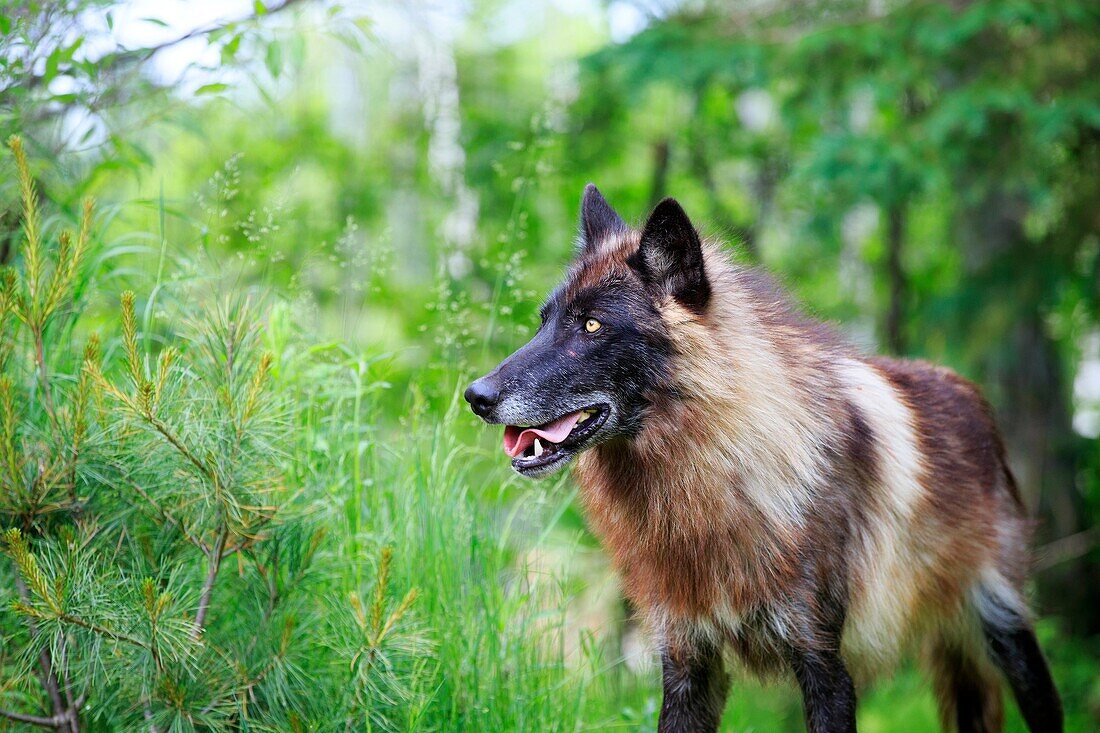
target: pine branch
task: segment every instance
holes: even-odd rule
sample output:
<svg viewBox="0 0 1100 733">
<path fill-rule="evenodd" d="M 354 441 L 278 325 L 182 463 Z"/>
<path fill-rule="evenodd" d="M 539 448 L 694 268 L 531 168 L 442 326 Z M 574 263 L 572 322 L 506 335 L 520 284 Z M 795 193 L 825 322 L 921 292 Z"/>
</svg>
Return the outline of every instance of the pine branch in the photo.
<svg viewBox="0 0 1100 733">
<path fill-rule="evenodd" d="M 37 635 L 37 628 L 34 623 L 35 618 L 59 620 L 88 630 L 115 641 L 124 642 L 150 652 L 159 669 L 160 665 L 159 655 L 152 646 L 141 640 L 71 614 L 63 610 L 59 598 L 52 593 L 46 578 L 42 573 L 19 530 L 11 529 L 4 534 L 5 543 L 16 564 L 16 583 L 21 600 L 13 604 L 13 609 L 26 616 L 32 630 L 32 636 Z M 50 693 L 51 699 L 55 699 L 55 708 L 59 711 L 64 709 L 60 696 L 60 687 L 51 661 L 45 656 L 42 663 L 50 670 L 51 678 L 44 683 Z M 49 611 L 40 610 L 31 605 L 31 593 L 26 581 L 30 582 L 36 595 L 48 605 Z M 44 649 L 43 654 L 48 656 L 48 650 Z"/>
<path fill-rule="evenodd" d="M 21 309 L 20 318 L 30 325 L 37 319 L 39 286 L 43 277 L 43 264 L 41 248 L 38 211 L 37 207 L 38 199 L 21 138 L 15 134 L 6 141 L 15 158 L 23 211 L 24 238 L 23 253 L 28 300 Z"/>
<path fill-rule="evenodd" d="M 127 364 L 136 392 L 136 400 L 113 385 L 104 377 L 97 364 L 88 362 L 87 367 L 99 385 L 144 420 L 177 450 L 185 459 L 196 467 L 200 473 L 213 482 L 216 491 L 221 490 L 216 472 L 193 453 L 190 449 L 154 412 L 154 398 L 159 399 L 158 387 L 145 379 L 140 352 L 138 348 L 137 323 L 135 308 L 135 294 L 131 291 L 125 291 L 121 297 L 123 341 Z M 167 370 L 168 364 L 164 362 L 164 369 Z M 158 374 L 158 382 L 163 380 Z"/>
<path fill-rule="evenodd" d="M 196 456 L 180 438 L 163 422 L 152 414 L 148 413 L 143 415 L 147 422 L 173 446 L 184 458 L 198 469 L 202 474 L 213 482 L 216 490 L 220 491 L 220 485 L 216 472 Z"/>
<path fill-rule="evenodd" d="M 45 717 L 20 713 L 0 708 L 0 716 L 18 722 L 50 728 L 57 728 L 66 723 L 69 719 L 69 714 L 57 715 L 50 717 Z"/>
<path fill-rule="evenodd" d="M 64 612 L 56 616 L 58 620 L 75 625 L 115 641 L 124 642 L 147 651 L 151 653 L 158 667 L 160 666 L 159 654 L 148 644 L 135 637 L 119 632 Z"/>
<path fill-rule="evenodd" d="M 15 313 L 31 330 L 34 342 L 34 358 L 42 395 L 42 402 L 54 428 L 58 425 L 49 381 L 45 355 L 43 332 L 47 315 L 46 302 L 49 298 L 42 291 L 45 274 L 38 207 L 38 198 L 27 161 L 21 138 L 13 134 L 7 142 L 15 158 L 23 209 L 24 239 L 23 253 L 25 273 L 26 299 L 20 294 L 17 298 L 19 306 Z M 59 263 L 57 267 L 63 267 L 64 263 Z"/>
<path fill-rule="evenodd" d="M 43 648 L 39 656 L 39 680 L 49 697 L 55 713 L 53 720 L 57 720 L 63 713 L 64 709 L 59 690 L 59 683 L 50 653 L 48 648 Z M 15 582 L 18 593 L 24 604 L 31 601 L 30 591 L 23 578 L 17 562 L 17 571 L 15 575 Z M 26 620 L 32 640 L 37 640 L 40 631 L 32 616 L 27 616 Z M 53 722 L 48 725 L 59 729 L 63 723 Z"/>
<path fill-rule="evenodd" d="M 213 483 L 215 491 L 220 493 L 221 487 L 216 471 L 196 456 L 180 437 L 175 434 L 170 427 L 153 413 L 153 399 L 156 386 L 144 379 L 139 366 L 140 358 L 136 345 L 136 330 L 133 312 L 133 294 L 127 291 L 122 298 L 124 338 L 124 345 L 131 374 L 138 392 L 136 400 L 115 386 L 105 377 L 97 364 L 87 362 L 85 367 L 99 386 L 146 422 L 170 444 L 205 477 Z"/>
</svg>

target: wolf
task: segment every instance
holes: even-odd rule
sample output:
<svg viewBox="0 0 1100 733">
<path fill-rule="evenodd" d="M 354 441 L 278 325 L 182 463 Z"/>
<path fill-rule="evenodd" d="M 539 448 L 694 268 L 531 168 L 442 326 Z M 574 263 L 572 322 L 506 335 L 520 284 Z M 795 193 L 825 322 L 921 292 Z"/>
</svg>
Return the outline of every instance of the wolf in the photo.
<svg viewBox="0 0 1100 733">
<path fill-rule="evenodd" d="M 947 369 L 927 363 L 864 355 L 800 310 L 765 273 L 734 263 L 718 242 L 703 239 L 674 198 L 659 202 L 640 230 L 629 227 L 591 184 L 583 193 L 578 251 L 564 281 L 546 300 L 535 337 L 464 392 L 473 412 L 489 423 L 504 425 L 503 448 L 521 475 L 542 478 L 573 463 L 587 520 L 609 554 L 629 597 L 661 651 L 663 686 L 660 732 L 716 731 L 728 693 L 727 659 L 764 678 L 793 677 L 801 692 L 807 729 L 813 733 L 856 731 L 856 691 L 904 654 L 919 653 L 931 668 L 944 728 L 968 733 L 1002 730 L 1001 676 L 1006 679 L 1032 732 L 1062 731 L 1062 704 L 1035 636 L 1025 597 L 1031 527 L 990 408 L 974 385 Z"/>
</svg>

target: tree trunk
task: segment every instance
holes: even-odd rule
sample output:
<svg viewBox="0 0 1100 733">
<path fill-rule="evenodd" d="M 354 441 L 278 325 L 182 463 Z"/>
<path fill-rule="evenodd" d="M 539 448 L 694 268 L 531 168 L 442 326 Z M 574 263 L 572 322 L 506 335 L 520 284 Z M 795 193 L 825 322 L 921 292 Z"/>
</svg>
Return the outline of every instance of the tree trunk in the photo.
<svg viewBox="0 0 1100 733">
<path fill-rule="evenodd" d="M 1023 197 L 995 188 L 961 216 L 961 235 L 969 289 L 975 294 L 973 308 L 961 314 L 959 338 L 989 342 L 989 359 L 986 378 L 995 388 L 997 418 L 1007 444 L 1010 464 L 1016 476 L 1027 505 L 1037 520 L 1036 545 L 1086 530 L 1083 497 L 1074 485 L 1083 443 L 1073 430 L 1071 392 L 1058 346 L 1048 330 L 1045 314 L 1059 281 L 1050 274 L 1068 269 L 1035 259 L 1040 247 L 1028 240 L 1023 224 L 1028 208 Z M 1064 617 L 1077 632 L 1100 632 L 1100 620 L 1094 610 L 1100 606 L 1100 576 L 1085 560 L 1077 559 L 1049 569 L 1038 577 L 1044 609 Z M 1043 257 L 1059 257 L 1057 251 L 1045 250 Z"/>
<path fill-rule="evenodd" d="M 908 282 L 901 261 L 905 235 L 906 212 L 904 203 L 896 203 L 888 209 L 887 246 L 887 259 L 886 264 L 889 289 L 889 300 L 885 324 L 885 340 L 888 348 L 894 355 L 905 355 L 908 346 L 905 331 L 905 303 L 908 291 Z"/>
<path fill-rule="evenodd" d="M 737 235 L 747 255 L 754 261 L 760 261 L 757 238 L 757 223 L 742 225 L 736 222 L 722 202 L 710 157 L 706 147 L 704 132 L 693 124 L 688 131 L 688 148 L 690 168 L 692 173 L 703 187 L 707 194 L 710 207 L 710 216 L 723 232 Z M 694 101 L 693 120 L 698 118 L 701 104 L 702 90 L 696 90 Z M 770 200 L 758 202 L 758 210 L 762 211 L 765 205 L 770 205 Z M 761 170 L 763 175 L 769 175 L 767 166 Z M 774 191 L 774 185 L 767 189 L 769 194 Z"/>
<path fill-rule="evenodd" d="M 667 195 L 667 185 L 670 157 L 670 146 L 668 138 L 662 138 L 653 145 L 653 176 L 651 185 L 650 206 L 653 207 Z"/>
</svg>

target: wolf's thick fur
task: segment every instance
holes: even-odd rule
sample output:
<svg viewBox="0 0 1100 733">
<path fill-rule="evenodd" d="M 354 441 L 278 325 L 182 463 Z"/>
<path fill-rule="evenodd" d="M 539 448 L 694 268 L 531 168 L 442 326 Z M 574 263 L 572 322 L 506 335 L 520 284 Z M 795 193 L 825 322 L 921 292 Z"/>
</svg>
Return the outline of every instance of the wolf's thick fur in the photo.
<svg viewBox="0 0 1100 733">
<path fill-rule="evenodd" d="M 946 369 L 925 363 L 863 356 L 818 323 L 801 316 L 781 291 L 757 271 L 733 264 L 716 243 L 700 241 L 675 203 L 663 203 L 641 232 L 629 229 L 598 207 L 594 209 L 612 226 L 586 220 L 582 252 L 557 295 L 564 304 L 634 279 L 642 282 L 660 321 L 638 327 L 659 333 L 664 362 L 647 384 L 642 414 L 624 434 L 599 440 L 578 456 L 577 472 L 587 516 L 623 578 L 624 588 L 658 642 L 666 668 L 661 730 L 714 730 L 726 696 L 724 648 L 758 674 L 793 673 L 803 692 L 810 731 L 854 730 L 854 684 L 884 671 L 902 654 L 921 649 L 935 678 L 945 726 L 965 731 L 999 731 L 1002 717 L 998 668 L 1008 677 L 1032 731 L 1061 730 L 1061 708 L 1033 634 L 1022 589 L 1028 573 L 1029 524 L 989 408 L 974 385 Z M 632 307 L 634 323 L 652 316 Z"/>
</svg>

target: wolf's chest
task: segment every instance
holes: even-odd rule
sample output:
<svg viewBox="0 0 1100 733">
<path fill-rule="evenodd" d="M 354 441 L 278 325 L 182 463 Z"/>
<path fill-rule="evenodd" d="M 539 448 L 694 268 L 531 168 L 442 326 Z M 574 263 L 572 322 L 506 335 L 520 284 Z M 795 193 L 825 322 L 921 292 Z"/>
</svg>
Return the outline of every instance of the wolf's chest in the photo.
<svg viewBox="0 0 1100 733">
<path fill-rule="evenodd" d="M 795 575 L 794 559 L 797 553 L 752 513 L 732 511 L 728 499 L 699 490 L 670 501 L 653 497 L 668 497 L 670 492 L 638 492 L 581 474 L 582 494 L 588 519 L 621 576 L 626 596 L 643 612 L 666 619 L 695 622 L 710 619 L 742 617 L 774 598 L 781 598 Z"/>
</svg>

